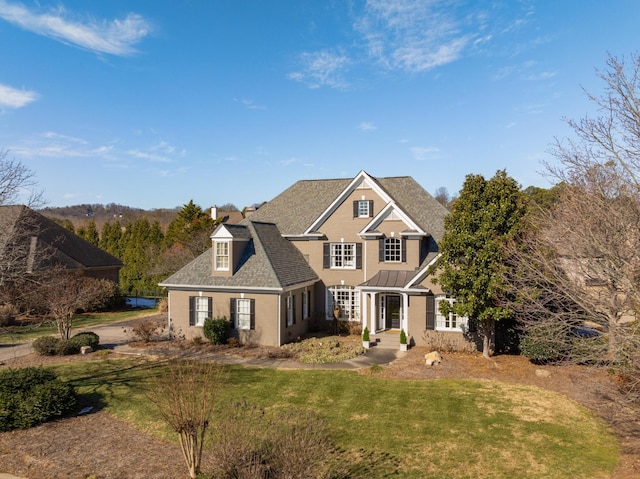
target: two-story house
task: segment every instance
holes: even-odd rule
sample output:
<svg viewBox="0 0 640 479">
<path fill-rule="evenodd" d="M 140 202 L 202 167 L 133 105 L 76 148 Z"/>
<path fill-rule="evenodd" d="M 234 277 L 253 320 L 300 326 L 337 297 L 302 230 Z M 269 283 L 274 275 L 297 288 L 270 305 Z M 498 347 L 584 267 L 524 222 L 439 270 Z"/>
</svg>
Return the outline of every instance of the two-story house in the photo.
<svg viewBox="0 0 640 479">
<path fill-rule="evenodd" d="M 307 331 L 310 319 L 320 317 L 332 321 L 335 309 L 343 321 L 356 321 L 369 328 L 372 338 L 382 331 L 403 329 L 418 345 L 427 334 L 441 333 L 461 338 L 467 323 L 466 319 L 439 314 L 438 301 L 450 301 L 432 281 L 429 269 L 438 256 L 437 244 L 444 232 L 444 219 L 448 212 L 411 177 L 375 178 L 362 170 L 354 179 L 300 180 L 237 225 L 219 225 L 212 234 L 212 248 L 163 282 L 169 293 L 169 315 L 173 328 L 190 338 L 200 335 L 205 318 L 226 317 L 231 319 L 234 331 L 242 341 L 275 346 L 291 341 Z"/>
</svg>

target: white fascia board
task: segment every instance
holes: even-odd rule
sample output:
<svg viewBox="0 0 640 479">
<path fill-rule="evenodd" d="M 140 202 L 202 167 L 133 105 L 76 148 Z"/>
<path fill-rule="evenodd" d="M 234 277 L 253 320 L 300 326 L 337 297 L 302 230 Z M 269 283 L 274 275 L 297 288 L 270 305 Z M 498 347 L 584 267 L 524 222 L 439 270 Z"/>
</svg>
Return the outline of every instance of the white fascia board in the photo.
<svg viewBox="0 0 640 479">
<path fill-rule="evenodd" d="M 371 187 L 386 203 L 390 203 L 391 199 L 370 175 L 363 170 L 362 169 L 342 192 L 316 220 L 311 225 L 303 234 L 308 234 L 317 230 L 333 213 L 356 188 L 359 183 L 368 180 Z"/>
<path fill-rule="evenodd" d="M 199 291 L 218 292 L 222 291 L 227 292 L 233 291 L 244 292 L 269 293 L 281 293 L 285 290 L 282 288 L 260 287 L 250 287 L 228 286 L 193 285 L 185 284 L 179 284 L 159 283 L 158 286 L 169 288 L 169 289 L 191 291 Z"/>
<path fill-rule="evenodd" d="M 368 230 L 376 229 L 378 225 L 382 223 L 386 215 L 392 210 L 396 211 L 400 215 L 402 220 L 408 228 L 413 230 L 411 234 L 424 236 L 427 233 L 415 223 L 411 219 L 404 210 L 397 205 L 394 201 L 390 201 L 385 206 L 358 234 L 360 236 L 368 234 Z"/>
<path fill-rule="evenodd" d="M 426 266 L 419 271 L 417 273 L 407 284 L 407 287 L 411 287 L 415 285 L 418 281 L 418 279 L 422 277 L 426 277 L 426 273 L 428 269 L 434 265 L 441 255 L 438 253 Z"/>
</svg>

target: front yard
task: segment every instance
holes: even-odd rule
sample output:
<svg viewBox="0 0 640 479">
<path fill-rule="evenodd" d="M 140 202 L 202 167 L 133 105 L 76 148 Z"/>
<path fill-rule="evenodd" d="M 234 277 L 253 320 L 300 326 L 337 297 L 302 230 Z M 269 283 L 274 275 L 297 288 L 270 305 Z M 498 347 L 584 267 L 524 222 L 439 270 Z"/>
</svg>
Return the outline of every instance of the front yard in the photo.
<svg viewBox="0 0 640 479">
<path fill-rule="evenodd" d="M 564 396 L 534 385 L 500 381 L 498 377 L 483 379 L 482 368 L 487 368 L 487 375 L 500 375 L 500 371 L 525 375 L 520 357 L 499 357 L 493 364 L 481 358 L 475 371 L 472 357 L 462 355 L 445 357 L 444 368 L 426 368 L 421 357 L 425 351 L 416 348 L 390 366 L 358 371 L 282 370 L 233 367 L 220 397 L 222 412 L 231 401 L 244 399 L 269 411 L 314 410 L 328 425 L 331 436 L 342 452 L 344 461 L 351 465 L 352 477 L 463 478 L 560 478 L 625 477 L 613 474 L 619 457 L 617 442 L 605 423 L 590 411 Z M 181 477 L 185 470 L 178 447 L 146 401 L 142 389 L 147 377 L 147 369 L 156 365 L 140 359 L 101 359 L 96 356 L 81 361 L 54 365 L 57 371 L 75 383 L 87 402 L 99 407 L 100 412 L 23 431 L 3 434 L 0 449 L 0 463 L 12 472 L 34 479 L 51 477 L 49 470 L 60 471 L 56 477 L 137 478 L 162 478 Z M 478 379 L 450 378 L 455 363 L 466 364 L 467 375 Z M 542 380 L 529 368 L 527 377 L 534 383 Z M 506 367 L 510 359 L 516 361 L 513 368 Z M 466 369 L 458 366 L 458 376 Z"/>
</svg>

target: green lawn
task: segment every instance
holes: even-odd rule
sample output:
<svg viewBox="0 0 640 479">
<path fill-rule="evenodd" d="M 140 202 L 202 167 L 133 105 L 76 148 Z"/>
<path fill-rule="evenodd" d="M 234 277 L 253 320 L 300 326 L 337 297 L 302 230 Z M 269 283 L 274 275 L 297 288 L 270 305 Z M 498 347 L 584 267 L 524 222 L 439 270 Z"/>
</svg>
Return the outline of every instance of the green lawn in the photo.
<svg viewBox="0 0 640 479">
<path fill-rule="evenodd" d="M 616 441 L 607 426 L 586 409 L 558 394 L 534 387 L 486 381 L 460 380 L 409 381 L 384 379 L 348 371 L 295 370 L 287 371 L 233 367 L 221 392 L 221 405 L 243 398 L 267 410 L 282 411 L 301 408 L 315 411 L 327 422 L 333 440 L 352 457 L 372 463 L 366 477 L 447 478 L 587 478 L 608 477 L 617 464 L 618 450 Z M 71 379 L 88 401 L 100 401 L 110 414 L 129 420 L 145 432 L 170 436 L 146 401 L 142 390 L 152 364 L 130 360 L 62 364 L 55 369 L 67 379 Z"/>
<path fill-rule="evenodd" d="M 157 313 L 157 308 L 151 308 L 142 310 L 138 309 L 115 312 L 81 314 L 74 317 L 73 322 L 73 328 L 70 334 L 74 334 L 77 329 L 84 328 L 88 328 L 99 325 L 126 320 Z M 46 321 L 41 323 L 34 323 L 22 326 L 13 326 L 5 328 L 0 328 L 0 344 L 9 344 L 30 341 L 42 336 L 57 334 L 56 324 L 52 321 Z"/>
</svg>

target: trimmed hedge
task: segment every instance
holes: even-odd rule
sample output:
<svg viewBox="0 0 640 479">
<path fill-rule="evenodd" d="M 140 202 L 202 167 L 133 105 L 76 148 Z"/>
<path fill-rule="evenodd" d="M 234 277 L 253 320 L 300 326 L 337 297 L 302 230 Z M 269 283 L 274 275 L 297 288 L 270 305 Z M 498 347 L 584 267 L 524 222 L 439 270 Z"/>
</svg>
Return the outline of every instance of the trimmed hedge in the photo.
<svg viewBox="0 0 640 479">
<path fill-rule="evenodd" d="M 100 341 L 99 336 L 95 333 L 90 331 L 78 333 L 71 337 L 68 341 L 71 347 L 78 353 L 83 346 L 90 346 L 93 350 L 97 349 Z"/>
<path fill-rule="evenodd" d="M 51 371 L 38 367 L 19 368 L 0 371 L 0 431 L 7 431 L 32 427 L 55 418 L 59 418 L 73 411 L 77 403 L 76 393 L 71 385 L 61 380 Z"/>
<path fill-rule="evenodd" d="M 82 332 L 76 334 L 68 340 L 64 340 L 58 337 L 52 336 L 44 336 L 36 339 L 32 344 L 33 348 L 38 354 L 48 356 L 78 354 L 82 346 L 90 346 L 95 350 L 99 344 L 99 337 L 96 333 L 90 332 Z"/>
</svg>

